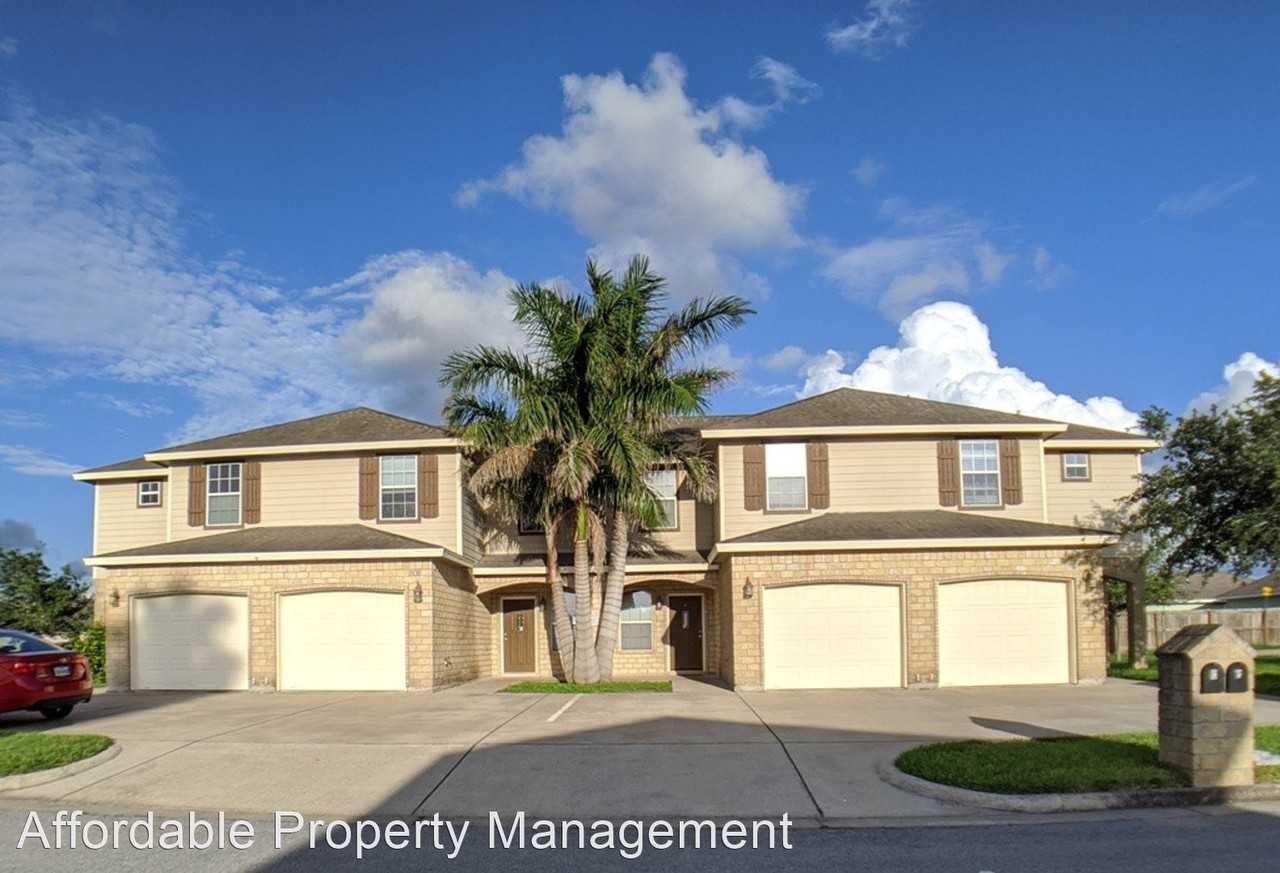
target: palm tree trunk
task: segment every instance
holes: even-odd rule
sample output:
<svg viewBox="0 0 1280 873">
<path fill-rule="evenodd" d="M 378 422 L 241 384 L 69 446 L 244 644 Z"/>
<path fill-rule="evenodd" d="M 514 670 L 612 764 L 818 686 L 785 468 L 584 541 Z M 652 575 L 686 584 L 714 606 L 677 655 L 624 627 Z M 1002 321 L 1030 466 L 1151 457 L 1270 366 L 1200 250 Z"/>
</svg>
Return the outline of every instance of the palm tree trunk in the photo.
<svg viewBox="0 0 1280 873">
<path fill-rule="evenodd" d="M 563 679 L 571 680 L 573 676 L 574 654 L 575 645 L 573 628 L 564 594 L 563 582 L 558 568 L 557 525 L 549 525 L 544 532 L 547 568 L 547 581 L 552 612 L 553 623 Z"/>
<path fill-rule="evenodd" d="M 612 679 L 613 661 L 619 632 L 620 612 L 626 573 L 626 562 L 629 545 L 629 518 L 623 510 L 617 509 L 614 513 L 609 545 L 608 576 L 602 599 L 600 627 L 597 637 L 596 655 L 602 680 Z"/>
<path fill-rule="evenodd" d="M 590 572 L 590 547 L 591 531 L 589 511 L 586 501 L 578 503 L 574 542 L 574 559 L 576 616 L 573 682 L 591 684 L 599 682 L 599 670 L 594 648 L 593 607 Z"/>
</svg>

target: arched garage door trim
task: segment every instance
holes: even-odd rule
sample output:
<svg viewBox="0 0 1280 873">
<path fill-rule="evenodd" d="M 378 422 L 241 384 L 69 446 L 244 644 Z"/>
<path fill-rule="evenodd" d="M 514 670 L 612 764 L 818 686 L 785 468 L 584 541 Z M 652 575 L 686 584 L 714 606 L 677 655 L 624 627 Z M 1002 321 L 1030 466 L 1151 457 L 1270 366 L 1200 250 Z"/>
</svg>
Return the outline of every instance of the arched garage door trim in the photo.
<svg viewBox="0 0 1280 873">
<path fill-rule="evenodd" d="M 939 685 L 948 685 L 943 662 L 943 627 L 942 610 L 943 588 L 967 583 L 997 581 L 1019 581 L 1057 583 L 1063 585 L 1066 604 L 1067 681 L 1073 684 L 1078 681 L 1077 608 L 1077 581 L 1074 577 L 1039 574 L 1000 573 L 955 577 L 938 580 L 937 611 L 937 636 L 939 667 Z"/>
<path fill-rule="evenodd" d="M 770 592 L 831 586 L 893 589 L 896 594 L 897 626 L 897 683 L 892 686 L 876 685 L 860 686 L 855 684 L 841 687 L 903 687 L 907 684 L 908 640 L 906 586 L 904 581 L 874 578 L 866 579 L 843 577 L 824 578 L 823 577 L 761 585 L 757 595 L 760 599 L 759 617 L 760 627 L 760 657 L 763 687 L 767 689 L 781 687 L 771 681 L 768 654 L 769 629 L 767 607 Z"/>
</svg>

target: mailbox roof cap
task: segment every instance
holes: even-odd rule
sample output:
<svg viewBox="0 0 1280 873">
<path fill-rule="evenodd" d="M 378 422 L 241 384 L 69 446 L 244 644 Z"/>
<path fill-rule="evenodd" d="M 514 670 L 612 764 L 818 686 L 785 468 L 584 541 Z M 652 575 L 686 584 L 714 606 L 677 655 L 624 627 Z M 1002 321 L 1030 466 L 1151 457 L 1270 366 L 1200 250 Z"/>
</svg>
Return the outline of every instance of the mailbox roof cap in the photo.
<svg viewBox="0 0 1280 873">
<path fill-rule="evenodd" d="M 1247 643 L 1232 629 L 1216 624 L 1200 624 L 1186 626 L 1156 651 L 1157 656 L 1172 655 L 1193 656 L 1206 647 L 1227 644 L 1239 652 L 1239 657 L 1254 658 L 1256 653 L 1252 646 Z"/>
</svg>

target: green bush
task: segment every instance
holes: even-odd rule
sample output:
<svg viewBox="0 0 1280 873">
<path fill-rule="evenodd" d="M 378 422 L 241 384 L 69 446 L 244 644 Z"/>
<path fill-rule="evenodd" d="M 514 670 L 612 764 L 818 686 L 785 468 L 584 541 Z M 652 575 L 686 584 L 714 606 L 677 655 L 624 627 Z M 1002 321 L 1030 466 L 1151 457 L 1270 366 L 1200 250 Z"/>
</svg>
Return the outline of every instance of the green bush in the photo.
<svg viewBox="0 0 1280 873">
<path fill-rule="evenodd" d="M 68 647 L 87 656 L 89 661 L 95 685 L 104 685 L 106 681 L 106 640 L 105 625 L 96 622 L 78 634 L 69 641 Z"/>
</svg>

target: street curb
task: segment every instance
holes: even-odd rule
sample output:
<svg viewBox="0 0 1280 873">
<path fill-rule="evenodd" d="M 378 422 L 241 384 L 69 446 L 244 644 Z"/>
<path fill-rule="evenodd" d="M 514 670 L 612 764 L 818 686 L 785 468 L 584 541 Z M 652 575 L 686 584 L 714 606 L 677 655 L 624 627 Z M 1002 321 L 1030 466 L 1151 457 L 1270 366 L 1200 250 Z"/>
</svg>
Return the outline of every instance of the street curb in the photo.
<svg viewBox="0 0 1280 873">
<path fill-rule="evenodd" d="M 113 759 L 121 753 L 121 747 L 113 741 L 111 745 L 97 754 L 71 763 L 64 766 L 4 777 L 0 777 L 0 793 L 32 787 L 59 780 L 92 769 Z"/>
<path fill-rule="evenodd" d="M 1130 808 L 1150 808 L 1218 805 L 1230 803 L 1280 800 L 1280 784 L 1270 784 L 1230 787 L 1148 789 L 1066 794 L 999 794 L 965 789 L 933 782 L 910 775 L 898 769 L 892 762 L 884 761 L 877 766 L 877 773 L 883 781 L 902 790 L 950 803 L 1009 812 L 1034 813 L 1078 812 Z"/>
</svg>

